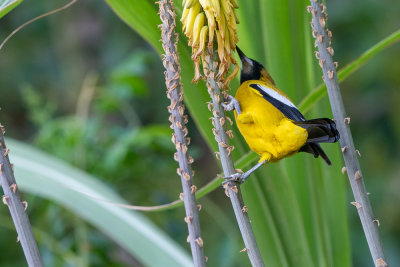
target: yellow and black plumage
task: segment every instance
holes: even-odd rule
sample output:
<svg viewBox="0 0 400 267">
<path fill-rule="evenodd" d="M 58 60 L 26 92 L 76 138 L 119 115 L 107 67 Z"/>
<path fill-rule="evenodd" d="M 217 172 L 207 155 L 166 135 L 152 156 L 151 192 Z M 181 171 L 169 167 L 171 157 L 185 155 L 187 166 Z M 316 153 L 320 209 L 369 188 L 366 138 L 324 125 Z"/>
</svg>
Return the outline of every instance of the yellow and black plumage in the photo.
<svg viewBox="0 0 400 267">
<path fill-rule="evenodd" d="M 336 128 L 335 122 L 327 118 L 322 118 L 310 120 L 306 120 L 287 95 L 277 88 L 273 80 L 269 74 L 261 64 L 254 60 L 249 58 L 237 47 L 242 64 L 240 82 L 240 86 L 236 92 L 235 99 L 231 97 L 231 101 L 237 100 L 236 105 L 232 104 L 231 107 L 235 105 L 235 117 L 238 128 L 251 149 L 261 156 L 259 163 L 249 171 L 240 176 L 237 175 L 232 178 L 244 181 L 250 173 L 265 163 L 278 161 L 285 157 L 290 156 L 298 152 L 305 152 L 313 154 L 316 157 L 321 156 L 329 166 L 331 162 L 318 143 L 331 142 L 336 142 L 339 138 L 339 133 Z"/>
</svg>

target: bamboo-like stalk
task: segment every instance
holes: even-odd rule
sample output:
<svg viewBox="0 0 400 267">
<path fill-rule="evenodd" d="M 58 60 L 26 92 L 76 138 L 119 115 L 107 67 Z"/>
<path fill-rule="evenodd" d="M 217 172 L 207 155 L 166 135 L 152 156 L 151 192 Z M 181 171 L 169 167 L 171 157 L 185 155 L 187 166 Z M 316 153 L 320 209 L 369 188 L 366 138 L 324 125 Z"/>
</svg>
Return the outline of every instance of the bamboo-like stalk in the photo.
<svg viewBox="0 0 400 267">
<path fill-rule="evenodd" d="M 189 237 L 194 264 L 196 266 L 206 266 L 206 261 L 203 250 L 203 241 L 201 237 L 200 225 L 198 211 L 199 206 L 196 205 L 195 194 L 197 188 L 193 183 L 193 173 L 190 166 L 194 159 L 187 154 L 190 138 L 187 137 L 188 131 L 185 125 L 187 122 L 187 115 L 184 115 L 183 94 L 180 73 L 180 68 L 177 45 L 178 35 L 175 31 L 176 24 L 175 19 L 176 15 L 173 8 L 173 4 L 172 0 L 159 0 L 159 14 L 162 22 L 161 26 L 163 47 L 165 54 L 163 60 L 163 64 L 166 70 L 165 75 L 167 91 L 167 96 L 171 101 L 171 105 L 167 108 L 171 114 L 169 118 L 171 123 L 171 127 L 174 131 L 172 138 L 177 150 L 174 157 L 179 162 L 179 167 L 177 171 L 181 178 L 183 193 L 183 198 L 186 214 L 185 221 L 188 225 Z"/>
<path fill-rule="evenodd" d="M 359 152 L 355 149 L 352 136 L 349 125 L 351 120 L 346 114 L 339 86 L 336 70 L 336 64 L 332 58 L 334 52 L 331 46 L 331 33 L 326 27 L 326 22 L 327 16 L 325 12 L 326 7 L 322 4 L 320 0 L 311 0 L 311 5 L 307 10 L 312 13 L 312 18 L 313 36 L 315 37 L 319 52 L 316 52 L 316 56 L 323 71 L 323 79 L 326 84 L 333 114 L 336 124 L 341 136 L 340 143 L 346 167 L 342 170 L 347 170 L 348 176 L 355 200 L 352 204 L 356 207 L 361 221 L 368 244 L 375 266 L 380 267 L 388 266 L 385 257 L 378 230 L 379 222 L 374 216 L 368 197 L 357 156 Z"/>
<path fill-rule="evenodd" d="M 228 177 L 236 173 L 232 159 L 230 154 L 233 149 L 229 144 L 228 134 L 226 132 L 226 126 L 227 121 L 222 103 L 223 99 L 221 91 L 222 83 L 219 85 L 215 77 L 218 64 L 217 62 L 212 60 L 212 57 L 209 53 L 204 60 L 204 70 L 207 80 L 208 91 L 210 95 L 213 112 L 212 122 L 215 129 L 213 129 L 216 141 L 217 141 L 219 150 L 218 154 L 220 159 L 225 177 Z M 245 246 L 244 252 L 245 250 L 249 257 L 252 266 L 264 266 L 260 252 L 256 242 L 252 228 L 247 213 L 247 208 L 244 204 L 240 189 L 240 184 L 230 181 L 224 185 L 230 198 L 235 215 L 240 229 Z"/>
<path fill-rule="evenodd" d="M 27 205 L 28 205 L 26 201 L 21 201 L 21 197 L 16 183 L 13 171 L 12 166 L 8 157 L 9 149 L 6 147 L 3 136 L 5 132 L 4 128 L 0 123 L 0 181 L 4 194 L 2 198 L 3 203 L 8 206 L 18 235 L 17 239 L 21 243 L 25 256 L 27 262 L 29 266 L 43 266 L 39 252 L 26 211 Z"/>
</svg>

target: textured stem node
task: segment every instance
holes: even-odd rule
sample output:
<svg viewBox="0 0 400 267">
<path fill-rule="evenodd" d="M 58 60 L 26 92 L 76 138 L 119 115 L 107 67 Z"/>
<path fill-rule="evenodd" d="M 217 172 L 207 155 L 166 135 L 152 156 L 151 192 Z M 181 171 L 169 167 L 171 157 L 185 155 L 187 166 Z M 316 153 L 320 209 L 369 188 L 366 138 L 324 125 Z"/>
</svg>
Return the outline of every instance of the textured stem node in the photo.
<svg viewBox="0 0 400 267">
<path fill-rule="evenodd" d="M 376 266 L 379 267 L 386 267 L 389 265 L 382 259 L 380 258 L 376 260 Z"/>
<path fill-rule="evenodd" d="M 374 223 L 378 226 L 376 227 L 380 227 L 380 221 L 378 219 L 374 219 L 373 222 Z"/>
<path fill-rule="evenodd" d="M 184 218 L 184 221 L 189 224 L 191 224 L 193 219 L 193 217 L 192 216 L 188 216 Z"/>
<path fill-rule="evenodd" d="M 332 56 L 334 55 L 334 51 L 332 47 L 328 47 L 327 49 L 328 53 Z"/>
<path fill-rule="evenodd" d="M 350 203 L 358 209 L 360 209 L 362 206 L 357 202 L 352 202 Z"/>
<path fill-rule="evenodd" d="M 10 185 L 10 187 L 9 188 L 13 191 L 11 192 L 16 193 L 17 187 L 18 186 L 14 183 L 15 184 Z M 1 173 L 1 166 L 0 168 L 0 175 Z"/>
<path fill-rule="evenodd" d="M 8 206 L 8 201 L 9 197 L 5 195 L 2 196 L 2 201 L 4 205 Z"/>
<path fill-rule="evenodd" d="M 24 207 L 24 208 L 25 213 L 28 207 L 28 202 L 27 201 L 23 201 L 21 202 Z"/>
<path fill-rule="evenodd" d="M 204 244 L 202 238 L 200 237 L 195 240 L 195 241 L 198 245 L 199 247 L 203 247 Z"/>
<path fill-rule="evenodd" d="M 195 193 L 197 190 L 197 186 L 193 185 L 191 187 L 191 194 L 195 194 Z"/>
<path fill-rule="evenodd" d="M 328 70 L 327 74 L 328 72 L 328 77 L 331 81 L 333 79 L 334 75 L 334 71 L 332 70 Z"/>
</svg>

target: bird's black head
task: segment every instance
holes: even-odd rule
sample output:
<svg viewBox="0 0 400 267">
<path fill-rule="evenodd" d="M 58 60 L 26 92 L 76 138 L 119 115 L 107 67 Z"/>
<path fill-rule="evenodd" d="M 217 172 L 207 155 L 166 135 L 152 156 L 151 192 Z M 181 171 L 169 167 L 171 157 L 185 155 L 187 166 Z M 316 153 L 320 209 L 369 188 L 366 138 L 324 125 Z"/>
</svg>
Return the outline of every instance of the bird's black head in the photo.
<svg viewBox="0 0 400 267">
<path fill-rule="evenodd" d="M 265 69 L 262 64 L 261 64 L 255 60 L 248 58 L 241 50 L 237 45 L 236 49 L 239 55 L 241 62 L 241 71 L 240 84 L 248 80 L 266 80 L 274 84 L 274 82 L 271 77 Z"/>
</svg>

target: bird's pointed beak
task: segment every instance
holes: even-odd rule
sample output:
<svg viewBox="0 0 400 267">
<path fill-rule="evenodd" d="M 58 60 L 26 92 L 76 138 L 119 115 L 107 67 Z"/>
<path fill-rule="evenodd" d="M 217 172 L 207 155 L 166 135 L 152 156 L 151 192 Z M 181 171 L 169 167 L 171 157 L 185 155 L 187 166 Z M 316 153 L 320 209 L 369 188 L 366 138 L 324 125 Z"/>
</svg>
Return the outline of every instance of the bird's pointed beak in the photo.
<svg viewBox="0 0 400 267">
<path fill-rule="evenodd" d="M 253 66 L 252 61 L 252 60 L 247 57 L 237 45 L 236 48 L 236 49 L 240 58 L 242 64 L 241 64 L 242 69 L 252 68 L 251 67 Z"/>
<path fill-rule="evenodd" d="M 246 56 L 245 55 L 242 51 L 237 45 L 236 48 L 236 49 L 238 53 L 241 60 L 242 62 L 243 60 Z"/>
</svg>

